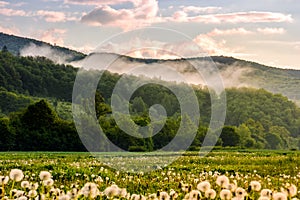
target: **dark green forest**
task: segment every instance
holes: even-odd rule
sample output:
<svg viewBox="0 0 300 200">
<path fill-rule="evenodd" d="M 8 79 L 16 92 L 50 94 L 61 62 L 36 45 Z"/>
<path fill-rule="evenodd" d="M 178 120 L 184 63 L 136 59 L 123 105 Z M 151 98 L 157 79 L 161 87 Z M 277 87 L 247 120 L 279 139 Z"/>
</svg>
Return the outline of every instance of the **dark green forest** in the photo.
<svg viewBox="0 0 300 200">
<path fill-rule="evenodd" d="M 14 55 L 4 49 L 0 54 L 0 111 L 1 115 L 0 122 L 0 151 L 85 151 L 77 132 L 71 115 L 72 93 L 75 78 L 78 70 L 68 65 L 58 65 L 43 57 L 22 57 Z M 225 125 L 222 130 L 221 136 L 216 145 L 226 147 L 265 149 L 300 149 L 300 109 L 291 101 L 280 94 L 273 94 L 263 89 L 245 88 L 231 88 L 226 90 L 227 102 L 227 109 Z M 159 149 L 169 143 L 176 134 L 181 120 L 181 116 L 179 103 L 174 94 L 168 89 L 158 84 L 147 84 L 135 91 L 130 101 L 130 111 L 131 117 L 136 124 L 143 126 L 150 124 L 149 109 L 153 104 L 160 104 L 166 109 L 168 117 L 161 131 L 153 137 L 142 139 L 136 138 L 125 133 L 119 128 L 111 114 L 111 94 L 121 75 L 104 71 L 95 96 L 95 107 L 98 120 L 108 138 L 114 143 L 125 150 L 136 151 L 150 151 Z M 211 115 L 210 95 L 207 88 L 200 88 L 193 86 L 199 103 L 200 119 L 198 131 L 190 150 L 197 150 L 201 145 L 207 131 Z M 169 86 L 176 88 L 180 91 L 185 86 L 170 81 Z M 130 83 L 134 83 L 144 77 L 137 77 L 126 75 Z M 91 71 L 86 71 L 87 78 L 96 76 L 101 72 Z M 185 121 L 192 127 L 187 115 Z M 136 129 L 134 134 L 139 134 L 140 129 Z M 85 101 L 84 97 L 78 97 L 80 101 Z M 123 97 L 118 97 L 121 104 Z"/>
</svg>

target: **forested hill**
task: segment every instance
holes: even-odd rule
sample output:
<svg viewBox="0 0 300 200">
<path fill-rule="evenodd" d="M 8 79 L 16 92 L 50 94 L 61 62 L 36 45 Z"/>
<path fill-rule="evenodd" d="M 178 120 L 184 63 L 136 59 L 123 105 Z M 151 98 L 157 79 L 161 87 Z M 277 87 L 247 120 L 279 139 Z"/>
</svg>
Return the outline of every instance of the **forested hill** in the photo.
<svg viewBox="0 0 300 200">
<path fill-rule="evenodd" d="M 18 36 L 10 35 L 3 33 L 0 32 L 0 48 L 7 48 L 7 50 L 15 55 L 19 55 L 22 49 L 23 49 L 30 46 L 30 45 L 34 45 L 37 47 L 45 47 L 50 49 L 57 53 L 65 56 L 68 57 L 68 61 L 71 61 L 83 59 L 85 56 L 84 54 L 64 47 L 57 46 L 54 44 L 52 45 L 48 43 L 33 39 L 29 38 L 20 37 Z"/>
<path fill-rule="evenodd" d="M 71 112 L 70 108 L 72 91 L 77 69 L 70 66 L 56 64 L 49 60 L 41 57 L 36 58 L 15 56 L 4 50 L 0 54 L 0 93 L 1 97 L 0 106 L 2 117 L 0 121 L 1 150 L 82 150 L 78 136 L 71 118 L 55 114 L 61 109 L 58 105 L 67 105 L 65 112 Z M 273 94 L 262 89 L 242 88 L 227 89 L 227 113 L 225 126 L 218 144 L 224 146 L 234 146 L 252 148 L 267 148 L 276 149 L 299 148 L 300 142 L 300 110 L 295 104 L 280 94 Z M 171 140 L 178 129 L 180 118 L 180 110 L 177 99 L 171 91 L 157 84 L 146 85 L 136 91 L 130 101 L 130 111 L 135 122 L 141 125 L 147 125 L 150 121 L 148 110 L 150 106 L 160 103 L 164 106 L 168 114 L 166 124 L 159 134 L 155 135 L 151 140 L 143 140 L 130 137 L 120 130 L 111 116 L 110 100 L 112 92 L 121 75 L 105 72 L 101 79 L 96 97 L 96 109 L 99 121 L 112 141 L 127 150 L 146 150 L 159 149 Z M 201 120 L 197 137 L 192 146 L 197 149 L 201 144 L 209 124 L 211 107 L 209 93 L 207 89 L 195 88 L 199 103 Z M 142 77 L 128 76 L 129 82 L 133 83 Z M 56 139 L 52 141 L 51 146 L 47 143 L 54 134 Z M 49 99 L 53 102 L 51 106 L 41 98 Z M 180 89 L 181 85 L 169 82 L 169 84 Z M 95 72 L 88 72 L 86 76 L 96 76 Z M 34 138 L 39 138 L 37 144 L 31 144 Z M 50 120 L 51 124 L 44 123 Z M 66 144 L 68 140 L 73 143 Z M 43 148 L 39 144 L 44 144 Z"/>
</svg>

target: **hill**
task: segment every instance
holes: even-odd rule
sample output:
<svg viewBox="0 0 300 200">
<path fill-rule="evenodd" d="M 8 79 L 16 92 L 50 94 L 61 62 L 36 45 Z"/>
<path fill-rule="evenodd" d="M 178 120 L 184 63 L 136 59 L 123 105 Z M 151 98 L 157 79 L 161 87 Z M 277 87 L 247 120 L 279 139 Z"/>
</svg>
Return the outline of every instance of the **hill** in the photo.
<svg viewBox="0 0 300 200">
<path fill-rule="evenodd" d="M 78 69 L 68 65 L 60 65 L 42 57 L 23 57 L 15 56 L 8 52 L 0 52 L 0 74 L 1 100 L 0 104 L 3 117 L 0 121 L 3 127 L 0 133 L 0 138 L 10 135 L 8 139 L 11 145 L 3 149 L 23 150 L 79 150 L 74 145 L 79 143 L 77 133 L 68 113 L 63 113 L 69 111 L 74 81 Z M 227 89 L 227 112 L 225 126 L 218 144 L 224 146 L 235 146 L 251 148 L 265 148 L 276 149 L 299 148 L 300 142 L 300 109 L 287 98 L 279 94 L 275 95 L 263 89 L 254 89 L 241 87 Z M 112 92 L 121 75 L 105 71 L 101 79 L 96 96 L 96 112 L 103 129 L 114 143 L 127 150 L 146 150 L 159 149 L 171 140 L 178 129 L 180 120 L 180 109 L 177 99 L 171 91 L 158 84 L 150 84 L 140 88 L 133 95 L 130 101 L 130 110 L 133 120 L 138 124 L 143 126 L 150 123 L 149 113 L 149 107 L 155 104 L 162 104 L 166 109 L 168 116 L 166 124 L 160 132 L 151 139 L 140 139 L 129 136 L 119 128 L 111 115 L 110 100 Z M 210 119 L 210 95 L 207 88 L 196 87 L 195 91 L 199 102 L 201 119 L 198 132 L 193 144 L 195 148 L 202 144 Z M 33 138 L 39 138 L 45 146 L 41 149 L 37 146 L 29 145 Z M 128 84 L 137 82 L 144 77 L 128 75 Z M 66 138 L 74 138 L 74 142 L 69 149 L 62 148 L 66 142 Z M 167 82 L 171 86 L 183 92 L 182 85 L 174 82 Z M 57 144 L 57 146 L 48 145 L 47 142 L 52 134 L 58 137 L 52 144 Z M 97 76 L 100 71 L 86 71 L 87 81 L 90 76 Z M 51 99 L 52 106 L 45 102 L 40 98 Z M 57 105 L 65 105 L 62 111 L 58 111 Z M 53 121 L 53 125 L 50 129 L 46 121 Z M 13 142 L 18 138 L 25 138 L 17 143 Z M 120 104 L 124 101 L 123 97 L 119 96 Z M 80 96 L 79 101 L 85 101 L 84 97 Z M 64 114 L 56 115 L 56 111 Z M 140 134 L 138 128 L 135 134 Z M 138 62 L 147 62 L 143 59 Z M 172 62 L 170 61 L 158 61 L 162 62 Z M 107 150 L 105 146 L 102 147 Z"/>
<path fill-rule="evenodd" d="M 183 76 L 188 83 L 195 84 L 205 85 L 205 79 L 209 79 L 219 73 L 223 80 L 224 85 L 226 88 L 237 87 L 243 87 L 262 88 L 273 93 L 278 93 L 288 97 L 291 100 L 297 103 L 300 102 L 300 70 L 287 69 L 283 69 L 267 66 L 257 63 L 238 59 L 231 57 L 218 56 L 194 58 L 179 59 L 169 60 L 149 59 L 134 58 L 122 55 L 102 53 L 94 53 L 86 57 L 85 63 L 97 63 L 97 69 L 103 69 L 108 67 L 105 64 L 106 60 L 115 60 L 109 67 L 109 70 L 118 73 L 124 73 L 136 66 L 145 66 L 154 67 L 153 71 L 149 70 L 143 74 L 152 77 L 158 77 L 168 81 L 177 81 L 176 77 L 172 77 L 168 71 L 164 69 L 166 66 L 173 68 Z M 208 76 L 204 78 L 200 76 L 195 67 L 199 69 L 200 73 L 205 72 Z M 211 71 L 214 69 L 212 65 L 216 66 L 219 71 Z M 82 66 L 82 60 L 74 64 Z M 132 74 L 139 75 L 138 73 Z"/>
<path fill-rule="evenodd" d="M 53 54 L 56 54 L 60 56 L 65 58 L 65 61 L 69 62 L 82 59 L 86 56 L 84 54 L 67 48 L 49 44 L 50 43 L 43 42 L 38 40 L 11 35 L 6 34 L 0 32 L 0 48 L 6 47 L 8 51 L 15 55 L 19 55 L 22 54 L 27 55 L 31 52 L 32 54 L 34 49 L 40 54 L 45 54 L 43 55 L 47 57 L 47 55 L 53 57 Z M 55 58 L 58 59 L 59 61 L 59 58 Z"/>
</svg>

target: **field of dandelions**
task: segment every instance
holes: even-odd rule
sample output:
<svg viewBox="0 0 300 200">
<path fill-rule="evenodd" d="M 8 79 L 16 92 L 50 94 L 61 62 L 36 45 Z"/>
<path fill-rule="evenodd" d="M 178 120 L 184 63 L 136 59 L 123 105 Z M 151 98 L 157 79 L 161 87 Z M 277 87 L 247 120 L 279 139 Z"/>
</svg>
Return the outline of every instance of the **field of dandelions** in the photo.
<svg viewBox="0 0 300 200">
<path fill-rule="evenodd" d="M 157 199 L 165 200 L 174 199 L 233 199 L 237 200 L 248 199 L 271 200 L 300 199 L 300 152 L 294 152 L 266 151 L 264 152 L 247 151 L 243 152 L 212 152 L 205 157 L 199 157 L 197 153 L 187 153 L 172 164 L 148 173 L 139 172 L 137 168 L 134 172 L 119 171 L 108 167 L 97 159 L 87 153 L 0 153 L 0 198 L 24 200 L 31 199 L 55 199 L 60 200 L 83 199 L 127 199 L 134 200 Z M 131 162 L 125 158 L 122 162 Z M 155 158 L 151 158 L 155 162 L 159 162 Z"/>
</svg>

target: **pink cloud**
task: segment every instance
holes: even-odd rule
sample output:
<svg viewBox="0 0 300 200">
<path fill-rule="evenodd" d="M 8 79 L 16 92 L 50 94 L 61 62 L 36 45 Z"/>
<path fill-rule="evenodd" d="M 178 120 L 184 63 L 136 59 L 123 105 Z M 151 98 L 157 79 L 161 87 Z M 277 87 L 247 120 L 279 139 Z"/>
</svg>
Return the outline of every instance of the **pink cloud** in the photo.
<svg viewBox="0 0 300 200">
<path fill-rule="evenodd" d="M 183 12 L 188 13 L 196 13 L 194 14 L 203 13 L 213 13 L 222 9 L 221 7 L 204 7 L 188 6 L 181 6 Z"/>
<path fill-rule="evenodd" d="M 271 22 L 292 22 L 293 20 L 290 14 L 287 15 L 282 13 L 268 12 L 263 12 L 251 11 L 249 12 L 241 12 L 222 14 L 205 15 L 201 15 L 193 17 L 189 17 L 188 16 L 187 21 L 192 22 L 215 23 L 250 23 Z"/>
<path fill-rule="evenodd" d="M 54 11 L 40 10 L 38 11 L 37 11 L 36 15 L 41 17 L 45 19 L 45 21 L 50 22 L 62 22 L 66 21 L 66 17 L 65 13 L 61 12 Z"/>
<path fill-rule="evenodd" d="M 285 29 L 281 28 L 272 28 L 266 27 L 268 28 L 258 28 L 257 30 L 258 32 L 266 35 L 275 34 L 283 34 L 287 31 Z"/>
<path fill-rule="evenodd" d="M 237 28 L 229 29 L 221 30 L 216 28 L 212 31 L 206 34 L 210 36 L 227 35 L 246 35 L 253 34 L 253 32 L 245 29 L 246 28 Z"/>
<path fill-rule="evenodd" d="M 19 29 L 15 27 L 11 27 L 1 26 L 0 24 L 0 32 L 7 33 L 5 34 L 19 35 L 20 33 Z"/>
<path fill-rule="evenodd" d="M 8 8 L 0 8 L 0 15 L 11 16 L 28 16 L 29 14 L 22 10 L 16 10 Z"/>
<path fill-rule="evenodd" d="M 89 13 L 82 17 L 81 21 L 88 24 L 98 26 L 112 26 L 121 27 L 122 29 L 127 30 L 140 27 L 147 26 L 158 21 L 159 17 L 156 16 L 159 10 L 158 4 L 157 0 L 141 0 L 139 1 L 134 1 L 134 7 L 131 9 L 115 9 L 107 5 L 99 6 Z"/>
<path fill-rule="evenodd" d="M 83 0 L 85 1 L 81 0 L 64 0 L 65 5 L 66 4 L 70 4 L 85 5 L 113 5 L 126 2 L 130 2 L 133 0 Z"/>
<path fill-rule="evenodd" d="M 63 45 L 64 43 L 64 36 L 67 31 L 66 29 L 51 29 L 44 31 L 38 34 L 40 35 L 36 36 L 41 40 L 52 44 Z"/>
<path fill-rule="evenodd" d="M 5 1 L 0 1 L 0 7 L 4 7 L 8 5 L 9 5 L 9 3 Z"/>
</svg>

